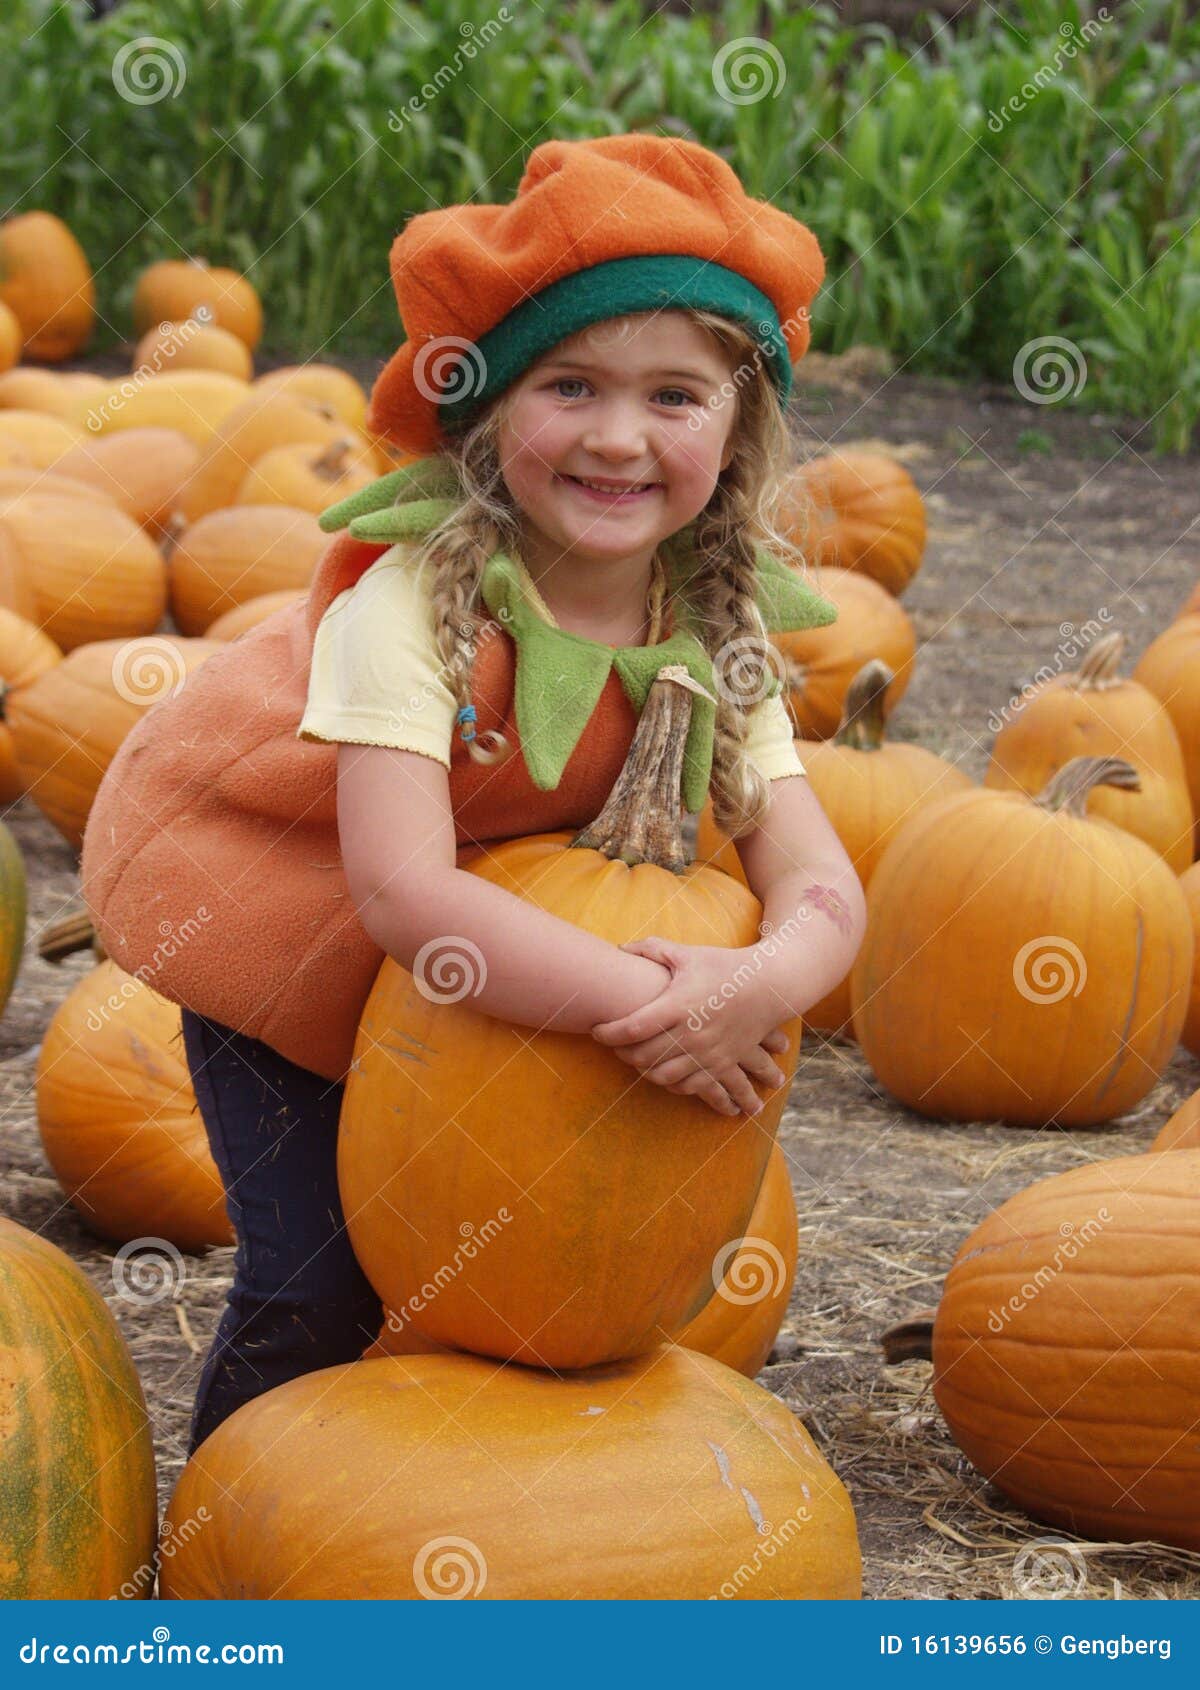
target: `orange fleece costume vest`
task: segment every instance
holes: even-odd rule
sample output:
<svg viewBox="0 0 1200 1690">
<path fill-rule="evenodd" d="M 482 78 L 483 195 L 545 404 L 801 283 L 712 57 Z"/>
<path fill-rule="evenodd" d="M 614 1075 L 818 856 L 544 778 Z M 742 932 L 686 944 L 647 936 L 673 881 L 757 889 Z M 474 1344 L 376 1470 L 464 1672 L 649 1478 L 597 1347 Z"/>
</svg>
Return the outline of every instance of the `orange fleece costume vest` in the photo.
<svg viewBox="0 0 1200 1690">
<path fill-rule="evenodd" d="M 80 868 L 84 899 L 110 957 L 168 998 L 270 1045 L 290 1060 L 334 1081 L 347 1073 L 361 1012 L 384 955 L 362 926 L 346 882 L 338 845 L 336 806 L 337 744 L 300 741 L 295 734 L 305 708 L 313 638 L 327 605 L 388 548 L 341 535 L 322 554 L 308 599 L 269 618 L 195 671 L 179 694 L 156 704 L 125 739 L 101 784 L 86 828 Z M 518 751 L 498 765 L 475 764 L 458 735 L 452 743 L 449 785 L 459 851 L 481 842 L 585 825 L 597 816 L 627 756 L 638 717 L 614 669 L 555 791 L 536 788 Z M 515 649 L 509 634 L 480 640 L 472 675 L 478 733 L 497 728 L 519 746 L 514 710 Z"/>
</svg>

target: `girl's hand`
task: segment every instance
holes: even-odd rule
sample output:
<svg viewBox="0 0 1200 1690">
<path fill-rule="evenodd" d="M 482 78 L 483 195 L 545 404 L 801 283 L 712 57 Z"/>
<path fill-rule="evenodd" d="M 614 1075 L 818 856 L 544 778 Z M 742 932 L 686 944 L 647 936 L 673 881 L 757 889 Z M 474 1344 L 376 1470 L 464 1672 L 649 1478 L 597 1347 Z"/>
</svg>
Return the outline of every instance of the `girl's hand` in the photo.
<svg viewBox="0 0 1200 1690">
<path fill-rule="evenodd" d="M 593 1027 L 591 1035 L 650 1080 L 677 1094 L 698 1096 L 724 1115 L 757 1114 L 763 1107 L 751 1083 L 752 1079 L 771 1089 L 787 1082 L 772 1056 L 787 1050 L 788 1039 L 779 1026 L 780 1006 L 777 996 L 757 983 L 753 972 L 744 981 L 732 979 L 746 960 L 746 953 L 719 947 L 693 946 L 652 937 L 623 944 L 620 948 L 669 968 L 670 982 L 657 997 L 625 1017 Z"/>
</svg>

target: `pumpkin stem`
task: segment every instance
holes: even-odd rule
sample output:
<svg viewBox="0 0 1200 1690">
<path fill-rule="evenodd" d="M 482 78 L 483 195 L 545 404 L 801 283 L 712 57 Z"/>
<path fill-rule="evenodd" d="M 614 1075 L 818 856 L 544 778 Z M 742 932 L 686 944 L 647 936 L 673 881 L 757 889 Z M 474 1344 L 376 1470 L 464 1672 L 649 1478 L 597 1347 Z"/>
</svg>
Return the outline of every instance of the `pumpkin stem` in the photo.
<svg viewBox="0 0 1200 1690">
<path fill-rule="evenodd" d="M 1127 761 L 1116 757 L 1080 756 L 1070 760 L 1052 776 L 1042 791 L 1035 796 L 1034 802 L 1051 812 L 1062 811 L 1081 818 L 1085 817 L 1088 796 L 1093 787 L 1103 784 L 1134 791 L 1141 791 L 1139 772 Z"/>
<path fill-rule="evenodd" d="M 882 660 L 872 659 L 860 669 L 849 686 L 844 702 L 842 719 L 836 737 L 836 743 L 863 751 L 876 751 L 882 748 L 884 727 L 884 702 L 886 691 L 894 678 L 894 671 Z"/>
<path fill-rule="evenodd" d="M 331 482 L 340 479 L 346 472 L 346 459 L 352 443 L 348 438 L 342 437 L 332 441 L 310 465 L 313 473 Z"/>
<path fill-rule="evenodd" d="M 1075 689 L 1102 688 L 1120 684 L 1121 678 L 1116 672 L 1125 644 L 1124 633 L 1114 630 L 1103 635 L 1093 643 L 1084 656 L 1071 684 Z"/>
<path fill-rule="evenodd" d="M 573 839 L 570 846 L 597 850 L 607 857 L 632 865 L 649 862 L 678 874 L 684 873 L 692 859 L 683 842 L 681 781 L 684 752 L 691 718 L 691 690 L 710 696 L 690 675 L 683 664 L 664 665 L 651 685 L 624 766 L 598 818 Z"/>
<path fill-rule="evenodd" d="M 57 963 L 77 951 L 92 946 L 98 960 L 104 960 L 107 953 L 87 911 L 77 911 L 48 924 L 42 931 L 37 946 L 39 956 L 52 963 Z"/>
<path fill-rule="evenodd" d="M 926 1311 L 909 1317 L 883 1332 L 879 1340 L 884 1353 L 885 1365 L 892 1365 L 915 1359 L 932 1360 L 932 1348 L 935 1311 Z"/>
</svg>

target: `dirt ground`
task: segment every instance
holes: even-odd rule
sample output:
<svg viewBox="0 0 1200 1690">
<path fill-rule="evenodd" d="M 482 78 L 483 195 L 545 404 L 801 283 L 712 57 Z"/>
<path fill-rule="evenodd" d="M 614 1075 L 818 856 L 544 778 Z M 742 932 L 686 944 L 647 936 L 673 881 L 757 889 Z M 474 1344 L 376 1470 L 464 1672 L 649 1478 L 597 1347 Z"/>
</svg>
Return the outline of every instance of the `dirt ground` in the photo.
<svg viewBox="0 0 1200 1690">
<path fill-rule="evenodd" d="M 945 1270 L 963 1237 L 998 1203 L 1036 1179 L 1092 1159 L 1144 1150 L 1171 1112 L 1200 1082 L 1200 1064 L 1180 1049 L 1163 1078 L 1135 1112 L 1097 1132 L 928 1123 L 888 1099 L 854 1046 L 808 1035 L 782 1131 L 801 1217 L 801 1257 L 788 1317 L 761 1381 L 798 1412 L 848 1487 L 858 1514 L 868 1596 L 983 1598 L 1037 1593 L 1014 1583 L 1016 1557 L 1031 1543 L 1063 1534 L 1030 1521 L 976 1474 L 953 1444 L 930 1397 L 928 1363 L 883 1367 L 878 1334 L 907 1313 L 935 1306 Z M 1136 657 L 1171 617 L 1200 572 L 1196 460 L 1155 460 L 1138 429 L 1013 401 L 1010 395 L 897 376 L 883 384 L 866 360 L 858 380 L 851 364 L 812 361 L 795 416 L 805 445 L 875 437 L 899 449 L 927 499 L 931 537 L 923 566 L 904 598 L 921 642 L 915 675 L 891 727 L 983 775 L 991 740 L 988 721 L 1075 630 L 1106 608 Z M 36 1134 L 34 1084 L 38 1045 L 53 1010 L 91 963 L 84 954 L 52 967 L 35 954 L 40 929 L 77 902 L 76 857 L 26 799 L 5 816 L 27 859 L 30 898 L 29 932 L 23 968 L 0 1028 L 0 1210 L 60 1245 L 92 1276 L 133 1350 L 151 1412 L 163 1501 L 181 1470 L 195 1382 L 231 1280 L 232 1250 L 186 1257 L 187 1275 L 172 1299 L 138 1307 L 113 1295 L 112 1248 L 86 1233 L 51 1176 Z M 1072 1595 L 1200 1598 L 1200 1557 L 1154 1546 L 1080 1545 L 1088 1581 Z"/>
</svg>

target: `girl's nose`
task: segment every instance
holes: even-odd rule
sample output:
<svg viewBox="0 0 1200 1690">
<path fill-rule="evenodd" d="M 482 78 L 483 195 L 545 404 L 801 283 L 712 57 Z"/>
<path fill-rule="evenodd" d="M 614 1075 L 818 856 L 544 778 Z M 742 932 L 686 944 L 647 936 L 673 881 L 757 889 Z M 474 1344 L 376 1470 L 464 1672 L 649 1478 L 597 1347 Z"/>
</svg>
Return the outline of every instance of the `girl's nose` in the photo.
<svg viewBox="0 0 1200 1690">
<path fill-rule="evenodd" d="M 592 417 L 582 439 L 585 450 L 622 457 L 645 456 L 648 427 L 637 403 L 614 403 L 605 407 L 601 413 Z"/>
</svg>

